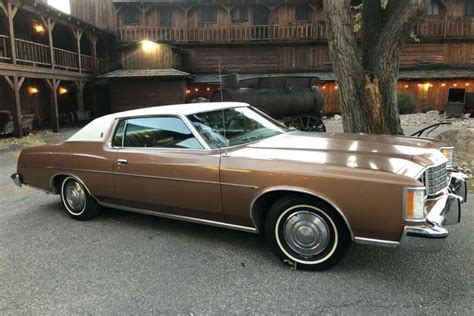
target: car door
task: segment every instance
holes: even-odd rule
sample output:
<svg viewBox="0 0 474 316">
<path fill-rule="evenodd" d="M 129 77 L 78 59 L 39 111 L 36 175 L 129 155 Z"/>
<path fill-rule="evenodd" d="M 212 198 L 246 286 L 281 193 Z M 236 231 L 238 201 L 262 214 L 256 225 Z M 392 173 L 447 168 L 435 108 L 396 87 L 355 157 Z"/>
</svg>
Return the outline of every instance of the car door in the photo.
<svg viewBox="0 0 474 316">
<path fill-rule="evenodd" d="M 183 118 L 176 116 L 156 116 L 152 117 L 131 118 L 122 120 L 118 123 L 113 140 L 113 146 L 117 149 L 114 160 L 114 186 L 116 199 L 124 206 L 136 209 L 168 213 L 217 221 L 224 221 L 222 213 L 219 179 L 219 168 L 220 158 L 219 151 L 208 149 L 204 142 L 193 134 L 190 127 Z"/>
</svg>

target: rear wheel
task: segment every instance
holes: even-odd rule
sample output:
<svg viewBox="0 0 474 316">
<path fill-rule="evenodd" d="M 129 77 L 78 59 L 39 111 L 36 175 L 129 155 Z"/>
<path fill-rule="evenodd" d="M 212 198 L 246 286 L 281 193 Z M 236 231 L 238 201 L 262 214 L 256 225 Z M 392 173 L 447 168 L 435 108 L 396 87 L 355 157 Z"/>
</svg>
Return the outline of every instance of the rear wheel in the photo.
<svg viewBox="0 0 474 316">
<path fill-rule="evenodd" d="M 293 128 L 297 130 L 308 132 L 326 132 L 326 128 L 323 122 L 319 116 L 312 114 L 302 114 L 293 118 L 288 124 L 288 128 Z"/>
<path fill-rule="evenodd" d="M 267 216 L 265 225 L 266 237 L 274 252 L 279 258 L 299 268 L 311 270 L 325 270 L 334 266 L 343 258 L 347 251 L 351 240 L 347 226 L 337 212 L 331 207 L 323 202 L 309 198 L 296 198 L 280 199 L 272 206 Z"/>
<path fill-rule="evenodd" d="M 80 220 L 88 220 L 98 216 L 101 212 L 101 208 L 97 202 L 87 191 L 82 183 L 73 177 L 68 177 L 63 180 L 61 187 L 61 199 L 65 208 L 70 216 L 75 219 Z"/>
</svg>

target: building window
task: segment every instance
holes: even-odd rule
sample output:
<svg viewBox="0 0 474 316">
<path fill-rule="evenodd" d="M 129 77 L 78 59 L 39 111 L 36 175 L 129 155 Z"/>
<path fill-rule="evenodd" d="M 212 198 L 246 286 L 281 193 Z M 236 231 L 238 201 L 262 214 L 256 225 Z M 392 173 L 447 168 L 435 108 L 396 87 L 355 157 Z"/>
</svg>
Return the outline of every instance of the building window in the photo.
<svg viewBox="0 0 474 316">
<path fill-rule="evenodd" d="M 130 7 L 125 7 L 122 12 L 123 16 L 123 20 L 124 24 L 139 24 L 139 13 L 137 9 L 138 8 Z"/>
<path fill-rule="evenodd" d="M 311 8 L 307 5 L 297 5 L 295 8 L 295 19 L 298 21 L 309 21 L 310 19 Z"/>
<path fill-rule="evenodd" d="M 232 10 L 232 21 L 235 22 L 243 22 L 247 21 L 247 7 L 241 5 L 236 7 Z"/>
<path fill-rule="evenodd" d="M 161 9 L 160 7 L 160 26 L 165 27 L 171 27 L 171 21 L 172 13 L 170 8 L 166 7 L 162 7 Z"/>
<path fill-rule="evenodd" d="M 474 1 L 470 0 L 466 0 L 465 15 L 468 16 L 474 16 Z"/>
<path fill-rule="evenodd" d="M 217 21 L 217 7 L 213 6 L 205 6 L 201 8 L 201 15 L 200 17 L 201 23 L 216 23 Z"/>
<path fill-rule="evenodd" d="M 437 0 L 431 0 L 428 6 L 427 13 L 428 16 L 438 16 L 439 14 L 439 4 Z"/>
</svg>

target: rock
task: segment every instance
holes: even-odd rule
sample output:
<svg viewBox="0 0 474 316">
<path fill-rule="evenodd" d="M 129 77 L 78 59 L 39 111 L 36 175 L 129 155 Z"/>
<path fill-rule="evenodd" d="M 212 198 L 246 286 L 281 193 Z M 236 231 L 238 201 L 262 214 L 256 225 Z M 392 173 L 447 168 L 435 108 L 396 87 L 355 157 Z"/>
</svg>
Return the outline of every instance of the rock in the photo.
<svg viewBox="0 0 474 316">
<path fill-rule="evenodd" d="M 342 116 L 337 114 L 334 115 L 334 120 L 337 121 L 342 121 Z"/>
<path fill-rule="evenodd" d="M 453 129 L 442 132 L 438 137 L 441 140 L 450 144 L 454 146 L 454 164 L 458 167 L 460 171 L 470 175 L 474 174 L 474 128 L 459 128 L 457 129 Z"/>
</svg>

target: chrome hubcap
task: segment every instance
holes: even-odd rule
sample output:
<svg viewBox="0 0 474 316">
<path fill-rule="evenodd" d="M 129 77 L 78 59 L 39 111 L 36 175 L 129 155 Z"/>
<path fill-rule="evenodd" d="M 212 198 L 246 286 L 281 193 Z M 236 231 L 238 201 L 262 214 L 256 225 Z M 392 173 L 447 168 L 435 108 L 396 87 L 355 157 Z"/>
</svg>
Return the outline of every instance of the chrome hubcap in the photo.
<svg viewBox="0 0 474 316">
<path fill-rule="evenodd" d="M 83 209 L 85 205 L 86 200 L 86 196 L 85 192 L 82 187 L 78 182 L 74 181 L 68 181 L 64 189 L 65 199 L 70 209 L 73 213 L 80 213 Z"/>
<path fill-rule="evenodd" d="M 298 211 L 289 216 L 286 221 L 283 228 L 283 232 L 286 243 L 292 250 L 301 255 L 310 257 L 321 253 L 327 246 L 329 242 L 331 233 L 325 220 L 317 214 L 307 211 Z"/>
</svg>

